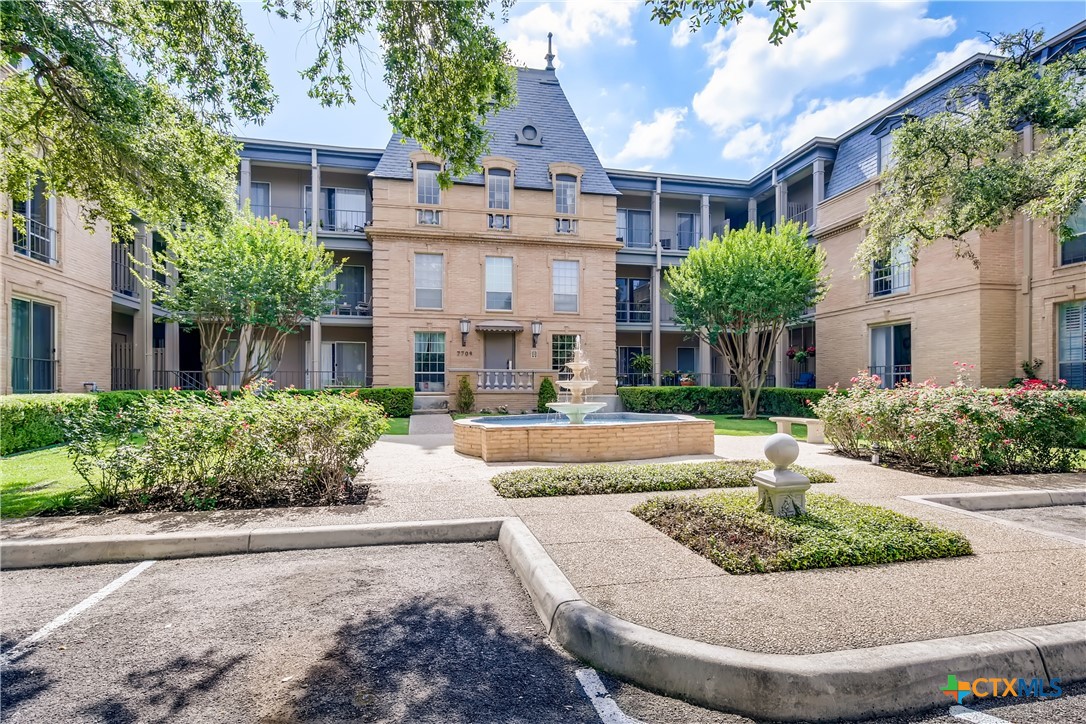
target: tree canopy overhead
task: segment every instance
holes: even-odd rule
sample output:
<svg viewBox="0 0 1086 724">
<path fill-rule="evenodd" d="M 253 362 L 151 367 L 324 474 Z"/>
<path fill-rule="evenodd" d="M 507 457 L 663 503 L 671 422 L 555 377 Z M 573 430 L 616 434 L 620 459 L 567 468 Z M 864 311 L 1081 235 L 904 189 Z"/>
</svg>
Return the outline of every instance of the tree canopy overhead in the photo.
<svg viewBox="0 0 1086 724">
<path fill-rule="evenodd" d="M 674 308 L 674 317 L 684 329 L 693 333 L 720 353 L 738 380 L 745 417 L 756 417 L 761 389 L 770 370 L 774 350 L 786 326 L 802 317 L 806 309 L 820 301 L 829 287 L 824 273 L 825 251 L 819 246 L 808 246 L 807 226 L 787 222 L 771 230 L 752 224 L 713 238 L 692 249 L 681 265 L 667 269 L 664 276 L 670 286 L 668 297 Z"/>
<path fill-rule="evenodd" d="M 185 220 L 222 229 L 229 223 L 238 150 L 230 135 L 235 122 L 262 122 L 277 102 L 266 68 L 266 53 L 246 27 L 238 2 L 225 0 L 0 0 L 0 61 L 15 69 L 0 73 L 0 191 L 24 202 L 38 178 L 51 193 L 83 200 L 86 221 L 106 220 L 123 236 L 131 236 L 130 213 L 157 224 Z M 305 24 L 316 40 L 316 54 L 300 73 L 310 84 L 309 95 L 327 106 L 354 102 L 358 79 L 374 70 L 363 41 L 369 33 L 377 38 L 389 97 L 385 107 L 394 128 L 447 162 L 440 182 L 471 172 L 488 147 L 487 114 L 515 103 L 515 78 L 510 68 L 510 51 L 494 29 L 516 0 L 263 0 L 263 8 L 271 14 Z M 740 21 L 754 0 L 648 0 L 654 21 L 667 25 L 683 18 L 694 28 Z M 806 0 L 764 0 L 775 21 L 770 40 L 776 44 L 795 29 L 797 12 Z"/>
<path fill-rule="evenodd" d="M 992 38 L 1003 58 L 972 82 L 954 89 L 947 97 L 947 110 L 922 118 L 907 118 L 893 133 L 893 164 L 880 178 L 880 191 L 870 199 L 864 223 L 868 231 L 853 260 L 861 271 L 871 270 L 872 263 L 889 259 L 896 244 L 907 243 L 914 260 L 920 247 L 944 240 L 952 243 L 958 256 L 978 261 L 966 238 L 971 231 L 996 228 L 1022 213 L 1051 220 L 1066 238 L 1065 222 L 1086 199 L 1086 53 L 1068 53 L 1042 64 L 1035 57 L 1044 37 L 1042 31 L 1024 31 Z M 1032 127 L 1033 153 L 1025 153 L 1018 139 L 1025 126 Z"/>
</svg>

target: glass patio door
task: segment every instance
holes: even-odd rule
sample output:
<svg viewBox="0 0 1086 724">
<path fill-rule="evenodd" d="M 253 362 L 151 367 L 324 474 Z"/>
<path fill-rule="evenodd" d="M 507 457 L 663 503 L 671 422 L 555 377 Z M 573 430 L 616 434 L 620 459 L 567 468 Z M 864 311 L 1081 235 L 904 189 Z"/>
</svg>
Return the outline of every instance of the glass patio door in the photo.
<svg viewBox="0 0 1086 724">
<path fill-rule="evenodd" d="M 12 390 L 17 393 L 36 393 L 53 392 L 55 388 L 55 310 L 53 306 L 38 302 L 12 298 L 11 340 Z"/>
</svg>

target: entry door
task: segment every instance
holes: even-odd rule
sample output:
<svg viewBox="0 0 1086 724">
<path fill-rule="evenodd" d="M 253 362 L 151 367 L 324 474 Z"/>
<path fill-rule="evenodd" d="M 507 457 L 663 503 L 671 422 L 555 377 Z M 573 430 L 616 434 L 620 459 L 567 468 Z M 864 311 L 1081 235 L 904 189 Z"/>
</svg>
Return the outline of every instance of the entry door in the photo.
<svg viewBox="0 0 1086 724">
<path fill-rule="evenodd" d="M 486 333 L 484 340 L 484 368 L 493 370 L 515 369 L 515 333 Z"/>
</svg>

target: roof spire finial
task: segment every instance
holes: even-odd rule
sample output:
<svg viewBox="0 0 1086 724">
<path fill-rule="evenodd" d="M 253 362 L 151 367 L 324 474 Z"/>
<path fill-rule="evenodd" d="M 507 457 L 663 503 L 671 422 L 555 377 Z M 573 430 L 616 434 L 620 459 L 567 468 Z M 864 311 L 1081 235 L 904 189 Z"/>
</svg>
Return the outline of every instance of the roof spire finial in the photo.
<svg viewBox="0 0 1086 724">
<path fill-rule="evenodd" d="M 553 33 L 548 32 L 548 51 L 545 57 L 546 61 L 547 61 L 546 70 L 555 70 L 553 63 L 555 56 L 552 50 L 552 41 Z"/>
</svg>

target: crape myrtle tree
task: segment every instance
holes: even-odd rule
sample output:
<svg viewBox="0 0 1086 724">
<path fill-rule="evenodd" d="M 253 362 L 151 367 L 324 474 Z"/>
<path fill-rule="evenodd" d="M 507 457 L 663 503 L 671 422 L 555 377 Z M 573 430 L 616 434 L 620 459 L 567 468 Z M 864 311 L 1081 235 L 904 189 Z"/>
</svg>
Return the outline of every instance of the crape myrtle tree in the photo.
<svg viewBox="0 0 1086 724">
<path fill-rule="evenodd" d="M 682 327 L 719 352 L 727 362 L 740 387 L 744 418 L 756 418 L 761 390 L 773 359 L 773 352 L 786 326 L 801 317 L 806 309 L 822 299 L 828 287 L 828 278 L 824 276 L 825 252 L 821 247 L 808 245 L 807 226 L 787 222 L 772 229 L 750 225 L 713 238 L 691 250 L 681 265 L 667 269 L 665 276 L 670 288 L 667 295 L 674 308 L 674 317 Z"/>
<path fill-rule="evenodd" d="M 80 199 L 86 224 L 104 219 L 120 237 L 132 238 L 131 213 L 152 224 L 172 224 L 180 219 L 221 230 L 230 221 L 238 148 L 230 134 L 236 122 L 260 123 L 278 101 L 266 69 L 266 53 L 246 27 L 239 3 L 223 0 L 0 0 L 0 65 L 0 111 L 0 192 L 24 202 L 39 179 L 52 194 Z M 444 185 L 472 170 L 488 149 L 487 114 L 516 102 L 510 50 L 496 33 L 497 15 L 505 19 L 514 0 L 262 0 L 267 13 L 303 24 L 317 48 L 300 73 L 310 83 L 309 96 L 330 107 L 354 102 L 357 87 L 378 68 L 389 92 L 385 107 L 394 128 L 447 162 L 438 180 Z M 739 22 L 754 0 L 649 0 L 653 18 L 664 25 L 687 20 L 692 31 L 709 24 Z M 794 29 L 803 0 L 764 0 L 775 21 L 769 40 L 777 44 Z M 367 49 L 366 37 L 375 37 L 380 52 Z"/>
<path fill-rule="evenodd" d="M 920 248 L 937 242 L 952 244 L 957 256 L 979 262 L 967 239 L 972 231 L 997 228 L 1021 213 L 1051 221 L 1065 240 L 1070 232 L 1064 223 L 1086 199 L 1086 52 L 1070 53 L 1041 64 L 1036 61 L 1036 52 L 1043 39 L 1043 32 L 1028 30 L 991 38 L 1002 56 L 989 71 L 948 93 L 946 110 L 923 118 L 908 117 L 892 135 L 892 165 L 880 178 L 880 190 L 871 199 L 863 222 L 868 231 L 853 260 L 864 273 L 876 262 L 890 258 L 896 244 L 909 244 L 914 261 Z M 1032 136 L 1032 153 L 1021 137 L 1028 125 Z"/>
<path fill-rule="evenodd" d="M 221 377 L 233 381 L 233 370 L 240 370 L 240 387 L 258 377 L 270 375 L 277 369 L 288 337 L 300 331 L 302 322 L 332 311 L 338 296 L 333 281 L 343 266 L 334 264 L 333 255 L 311 237 L 281 221 L 254 217 L 247 209 L 238 213 L 221 231 L 192 227 L 164 233 L 165 249 L 155 252 L 143 278 L 169 319 L 199 332 L 203 375 L 208 386 Z"/>
</svg>

